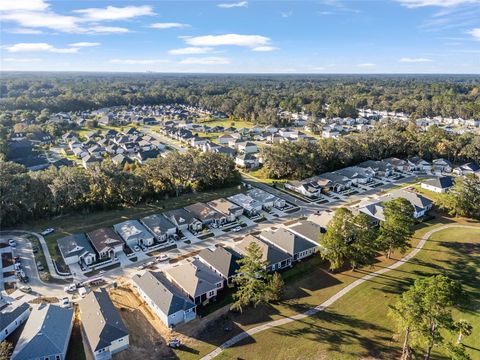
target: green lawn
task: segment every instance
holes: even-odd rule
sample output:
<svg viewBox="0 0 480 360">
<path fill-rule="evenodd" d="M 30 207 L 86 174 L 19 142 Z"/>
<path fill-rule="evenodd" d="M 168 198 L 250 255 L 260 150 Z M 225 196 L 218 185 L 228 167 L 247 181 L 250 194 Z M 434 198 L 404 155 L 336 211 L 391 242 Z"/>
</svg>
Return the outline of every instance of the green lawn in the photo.
<svg viewBox="0 0 480 360">
<path fill-rule="evenodd" d="M 198 123 L 205 124 L 212 127 L 217 126 L 221 126 L 226 128 L 230 127 L 234 127 L 238 129 L 241 128 L 251 128 L 255 126 L 255 124 L 251 122 L 239 120 L 227 119 L 223 119 L 225 120 L 205 120 Z"/>
<path fill-rule="evenodd" d="M 222 197 L 230 196 L 243 190 L 238 186 L 211 191 L 183 195 L 179 197 L 162 200 L 149 204 L 144 204 L 134 207 L 105 211 L 100 211 L 88 214 L 83 214 L 79 213 L 50 219 L 45 219 L 20 225 L 16 228 L 39 232 L 46 228 L 51 227 L 55 229 L 54 233 L 45 237 L 51 255 L 55 260 L 59 255 L 56 246 L 56 241 L 60 238 L 74 233 L 91 231 L 101 227 L 110 226 L 129 219 L 137 219 L 149 215 L 174 209 L 181 208 L 196 202 L 207 202 Z"/>
<path fill-rule="evenodd" d="M 480 315 L 478 311 L 480 303 L 480 279 L 478 275 L 480 264 L 480 225 L 478 229 L 448 229 L 434 234 L 419 254 L 410 262 L 390 272 L 364 283 L 333 304 L 327 311 L 307 319 L 262 332 L 234 347 L 223 352 L 218 359 L 233 359 L 241 357 L 247 359 L 363 359 L 370 358 L 393 359 L 399 358 L 402 339 L 395 336 L 394 323 L 387 315 L 389 304 L 393 304 L 401 293 L 417 278 L 442 273 L 460 280 L 473 299 L 470 304 L 463 312 L 455 312 L 455 319 L 466 319 L 472 323 L 475 332 L 464 341 L 472 359 L 480 359 Z M 436 348 L 433 359 L 445 359 Z M 427 227 L 416 232 L 417 238 L 432 227 Z M 349 276 L 359 277 L 368 272 L 363 270 Z M 376 265 L 377 269 L 385 265 Z"/>
</svg>

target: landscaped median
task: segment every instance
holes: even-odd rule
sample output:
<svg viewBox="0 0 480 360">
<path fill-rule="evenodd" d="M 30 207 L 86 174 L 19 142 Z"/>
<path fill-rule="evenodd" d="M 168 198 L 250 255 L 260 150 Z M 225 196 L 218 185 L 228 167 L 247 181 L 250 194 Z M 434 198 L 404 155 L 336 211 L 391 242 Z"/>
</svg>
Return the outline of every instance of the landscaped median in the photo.
<svg viewBox="0 0 480 360">
<path fill-rule="evenodd" d="M 426 271 L 434 272 L 438 266 L 448 267 L 448 263 L 444 263 L 436 248 L 440 244 L 433 242 L 427 242 L 424 249 L 408 263 L 362 284 L 337 301 L 331 308 L 312 317 L 291 323 L 285 326 L 267 330 L 247 339 L 222 353 L 219 358 L 246 358 L 251 359 L 274 358 L 315 358 L 322 357 L 336 359 L 368 357 L 368 354 L 396 354 L 402 343 L 393 340 L 393 321 L 387 317 L 387 305 L 394 302 L 400 291 L 417 276 L 422 276 Z M 202 319 L 204 331 L 199 331 L 186 340 L 186 345 L 191 351 L 176 350 L 176 355 L 183 359 L 197 359 L 207 354 L 238 333 L 271 321 L 282 319 L 304 312 L 322 303 L 350 284 L 366 275 L 387 267 L 401 258 L 401 254 L 395 253 L 390 260 L 380 256 L 375 266 L 354 272 L 344 271 L 333 274 L 324 269 L 328 268 L 316 257 L 301 263 L 283 274 L 286 282 L 284 299 L 281 303 L 271 306 L 261 306 L 256 309 L 248 309 L 242 314 L 229 313 L 220 317 L 221 310 Z M 416 246 L 424 234 L 443 225 L 456 223 L 460 224 L 475 225 L 476 224 L 462 219 L 437 218 L 431 222 L 420 224 L 412 240 L 412 247 Z M 468 241 L 463 233 L 460 240 L 451 238 L 452 247 L 458 242 Z M 478 237 L 473 233 L 472 241 L 480 244 L 480 224 Z M 445 251 L 445 262 L 451 256 L 448 245 Z M 404 267 L 414 266 L 413 272 L 404 273 Z M 183 334 L 190 333 L 186 328 L 177 330 Z M 449 235 L 455 234 L 458 229 L 453 229 Z M 277 345 L 272 349 L 272 342 Z M 295 332 L 289 330 L 300 328 Z M 324 326 L 326 333 L 322 334 Z M 378 338 L 372 338 L 371 334 Z M 472 340 L 473 336 L 467 342 Z"/>
</svg>

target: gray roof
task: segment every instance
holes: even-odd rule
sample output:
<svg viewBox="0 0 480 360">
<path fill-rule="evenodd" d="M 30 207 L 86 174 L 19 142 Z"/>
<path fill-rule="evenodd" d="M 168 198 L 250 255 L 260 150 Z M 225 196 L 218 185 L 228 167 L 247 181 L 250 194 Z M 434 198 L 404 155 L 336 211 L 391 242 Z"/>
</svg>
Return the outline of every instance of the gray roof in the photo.
<svg viewBox="0 0 480 360">
<path fill-rule="evenodd" d="M 136 275 L 133 277 L 133 281 L 152 301 L 166 316 L 182 311 L 197 307 L 189 299 L 182 295 L 181 291 L 168 281 L 164 275 L 160 273 L 146 272 L 142 275 Z"/>
<path fill-rule="evenodd" d="M 128 220 L 117 224 L 113 226 L 116 232 L 126 241 L 136 240 L 143 239 L 150 239 L 154 236 L 137 220 Z"/>
<path fill-rule="evenodd" d="M 49 304 L 42 304 L 33 309 L 29 318 L 26 323 L 12 356 L 12 360 L 24 360 L 62 354 L 68 342 L 73 319 L 73 309 L 69 309 Z"/>
<path fill-rule="evenodd" d="M 242 210 L 242 207 L 227 200 L 223 198 L 219 198 L 219 199 L 214 200 L 207 203 L 207 205 L 216 211 L 228 216 L 229 215 L 237 211 Z"/>
<path fill-rule="evenodd" d="M 207 248 L 201 251 L 198 255 L 203 261 L 211 266 L 225 278 L 228 278 L 236 274 L 236 270 L 240 267 L 237 261 L 242 257 L 238 253 L 231 249 L 225 248 L 218 246 L 213 251 Z"/>
<path fill-rule="evenodd" d="M 271 201 L 273 202 L 277 200 L 277 197 L 270 193 L 263 190 L 256 188 L 252 189 L 248 191 L 248 196 L 249 196 L 253 199 L 262 203 L 268 202 Z"/>
<path fill-rule="evenodd" d="M 7 308 L 2 310 L 0 314 L 0 333 L 16 319 L 27 310 L 29 309 L 29 304 L 27 303 L 22 303 L 22 304 L 18 306 L 12 305 L 8 306 Z"/>
<path fill-rule="evenodd" d="M 326 229 L 328 225 L 333 218 L 335 214 L 335 212 L 331 210 L 325 210 L 318 214 L 312 214 L 308 216 L 307 220 L 316 224 L 325 229 Z"/>
<path fill-rule="evenodd" d="M 173 219 L 172 218 L 176 221 L 179 226 L 183 224 L 190 224 L 194 222 L 198 222 L 198 220 L 193 214 L 182 208 L 181 209 L 177 209 L 169 211 L 163 214 L 169 219 Z"/>
<path fill-rule="evenodd" d="M 310 240 L 318 243 L 321 232 L 321 226 L 313 222 L 306 220 L 305 221 L 301 221 L 298 223 L 294 225 L 289 228 L 292 232 L 296 233 L 301 236 L 309 240 Z"/>
<path fill-rule="evenodd" d="M 442 176 L 440 177 L 426 180 L 421 183 L 423 183 L 442 189 L 447 189 L 453 186 L 454 182 L 453 181 L 453 177 L 449 176 Z"/>
<path fill-rule="evenodd" d="M 371 203 L 368 203 L 364 205 L 359 206 L 358 210 L 363 213 L 377 220 L 384 221 L 385 221 L 384 208 L 383 204 L 380 202 L 375 202 Z"/>
<path fill-rule="evenodd" d="M 387 201 L 399 198 L 403 198 L 407 200 L 414 206 L 416 210 L 422 210 L 427 207 L 432 205 L 432 201 L 424 196 L 420 194 L 400 189 L 390 192 L 383 201 Z"/>
<path fill-rule="evenodd" d="M 250 243 L 254 242 L 260 247 L 262 254 L 262 260 L 267 261 L 269 265 L 279 263 L 286 260 L 290 259 L 292 256 L 283 251 L 275 246 L 268 243 L 251 235 L 247 235 L 241 242 L 236 244 L 236 246 L 243 255 L 247 252 L 247 248 Z"/>
<path fill-rule="evenodd" d="M 215 219 L 222 217 L 222 214 L 221 214 L 217 211 L 206 204 L 199 202 L 185 207 L 183 208 L 193 214 L 196 218 L 202 221 L 207 221 Z"/>
<path fill-rule="evenodd" d="M 194 298 L 217 288 L 216 284 L 223 281 L 221 277 L 210 269 L 199 260 L 195 259 L 194 260 L 186 262 L 178 266 L 174 266 L 165 272 L 172 277 L 179 286 L 191 296 Z"/>
<path fill-rule="evenodd" d="M 77 233 L 57 240 L 58 245 L 59 249 L 62 254 L 63 258 L 67 258 L 73 256 L 80 256 L 86 253 L 86 252 L 90 253 L 95 254 L 93 248 L 87 238 L 85 234 L 81 233 Z"/>
<path fill-rule="evenodd" d="M 303 238 L 292 232 L 291 232 L 284 228 L 280 228 L 275 230 L 265 230 L 261 232 L 260 237 L 261 237 L 278 247 L 292 256 L 306 250 L 314 248 L 318 245 L 317 244 Z"/>
<path fill-rule="evenodd" d="M 93 351 L 105 348 L 111 344 L 111 342 L 128 335 L 128 331 L 121 318 L 117 310 L 113 304 L 106 290 L 103 287 L 99 292 L 93 291 L 86 295 L 86 297 L 79 302 L 80 311 L 82 324 L 89 343 Z"/>
<path fill-rule="evenodd" d="M 119 245 L 123 245 L 124 242 L 121 239 L 119 235 L 114 232 L 111 228 L 102 228 L 86 233 L 96 251 L 100 253 L 101 252 L 108 248 L 112 248 Z"/>
<path fill-rule="evenodd" d="M 158 236 L 164 235 L 169 229 L 176 229 L 176 226 L 169 220 L 164 216 L 160 214 L 155 214 L 153 215 L 147 216 L 140 219 L 140 220 L 145 226 L 151 232 L 155 235 Z"/>
</svg>

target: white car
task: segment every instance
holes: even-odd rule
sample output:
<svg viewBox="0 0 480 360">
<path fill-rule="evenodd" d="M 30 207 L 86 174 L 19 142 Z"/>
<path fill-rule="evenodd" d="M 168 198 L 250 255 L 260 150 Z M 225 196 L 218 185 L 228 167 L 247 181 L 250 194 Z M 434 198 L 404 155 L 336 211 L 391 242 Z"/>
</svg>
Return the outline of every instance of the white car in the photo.
<svg viewBox="0 0 480 360">
<path fill-rule="evenodd" d="M 162 255 L 156 257 L 156 259 L 158 262 L 162 262 L 167 261 L 171 258 L 166 254 L 162 254 Z"/>
<path fill-rule="evenodd" d="M 54 232 L 54 229 L 52 228 L 49 228 L 45 229 L 45 230 L 41 232 L 41 235 L 45 236 Z"/>
<path fill-rule="evenodd" d="M 64 308 L 69 308 L 70 306 L 71 305 L 68 297 L 65 297 L 60 300 L 60 306 Z"/>
<path fill-rule="evenodd" d="M 136 252 L 140 252 L 140 250 L 141 250 L 139 246 L 135 245 L 133 248 L 134 251 Z"/>
<path fill-rule="evenodd" d="M 85 297 L 87 293 L 87 289 L 86 288 L 82 286 L 83 287 L 79 287 L 78 289 L 78 293 L 82 299 L 83 298 Z"/>
<path fill-rule="evenodd" d="M 233 231 L 234 232 L 238 232 L 242 230 L 242 227 L 240 226 L 238 226 L 234 228 Z"/>
<path fill-rule="evenodd" d="M 65 292 L 70 293 L 75 292 L 77 288 L 76 284 L 71 284 L 67 286 L 64 289 Z"/>
<path fill-rule="evenodd" d="M 12 239 L 8 240 L 8 242 L 9 246 L 14 247 L 16 246 L 16 241 L 13 239 Z"/>
</svg>

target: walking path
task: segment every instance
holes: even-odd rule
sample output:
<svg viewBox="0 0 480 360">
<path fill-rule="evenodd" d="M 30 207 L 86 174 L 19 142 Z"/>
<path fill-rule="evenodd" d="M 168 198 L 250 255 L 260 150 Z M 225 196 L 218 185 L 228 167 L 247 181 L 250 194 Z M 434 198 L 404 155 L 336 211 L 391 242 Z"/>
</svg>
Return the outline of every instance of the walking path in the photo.
<svg viewBox="0 0 480 360">
<path fill-rule="evenodd" d="M 430 236 L 439 231 L 454 227 L 463 228 L 474 228 L 479 229 L 480 227 L 474 226 L 452 224 L 436 228 L 431 230 L 424 235 L 414 250 L 395 263 L 365 276 L 353 282 L 319 305 L 303 313 L 273 321 L 266 323 L 243 332 L 235 336 L 222 344 L 213 351 L 201 358 L 201 360 L 211 360 L 220 354 L 223 350 L 232 346 L 237 343 L 262 331 L 275 327 L 284 325 L 294 321 L 300 320 L 322 311 L 356 287 L 369 280 L 399 267 L 418 254 L 418 253 L 423 247 Z"/>
</svg>

